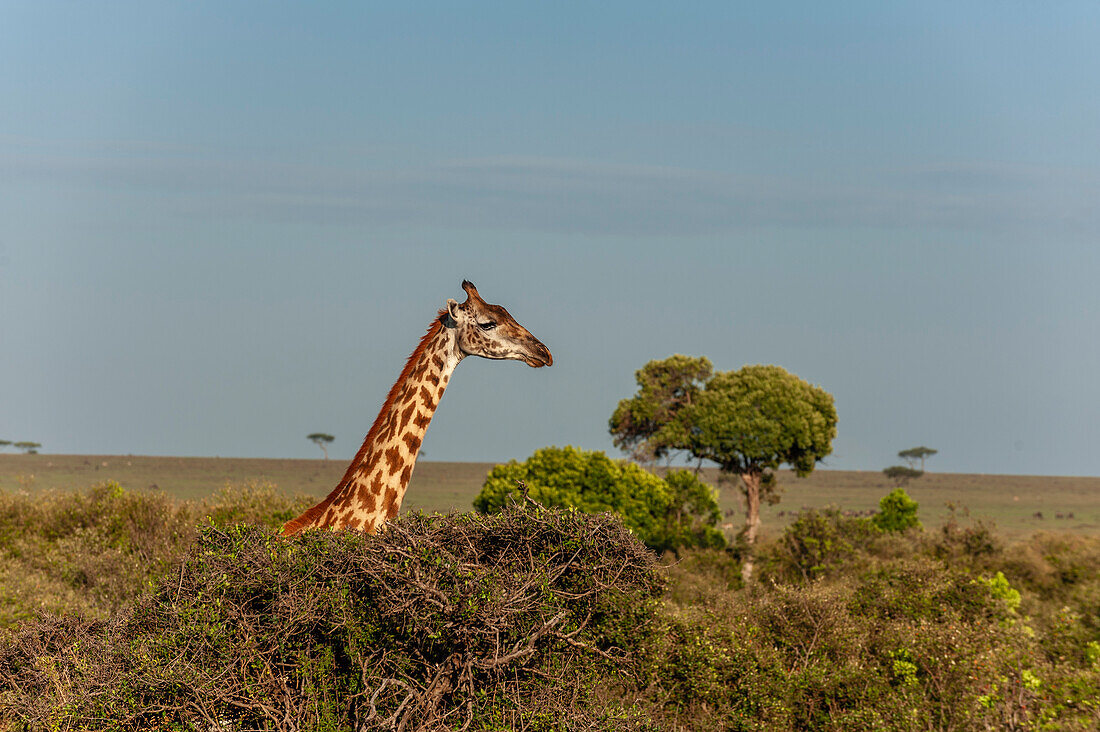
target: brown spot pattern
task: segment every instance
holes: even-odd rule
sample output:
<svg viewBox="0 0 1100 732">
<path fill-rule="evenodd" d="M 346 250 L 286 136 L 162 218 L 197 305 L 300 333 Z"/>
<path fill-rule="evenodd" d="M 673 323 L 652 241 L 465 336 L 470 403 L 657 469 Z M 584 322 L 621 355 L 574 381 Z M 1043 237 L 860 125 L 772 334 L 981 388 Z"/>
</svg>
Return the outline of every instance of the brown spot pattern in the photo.
<svg viewBox="0 0 1100 732">
<path fill-rule="evenodd" d="M 416 410 L 417 406 L 415 402 L 409 404 L 407 408 L 402 412 L 401 419 L 401 429 L 404 430 L 407 426 L 409 421 Z"/>
<path fill-rule="evenodd" d="M 396 489 L 391 486 L 387 488 L 383 502 L 382 509 L 388 519 L 397 515 L 398 509 L 397 498 L 398 498 Z"/>
<path fill-rule="evenodd" d="M 393 475 L 403 463 L 399 447 L 393 446 L 385 451 L 385 456 L 387 463 L 387 473 Z"/>
</svg>

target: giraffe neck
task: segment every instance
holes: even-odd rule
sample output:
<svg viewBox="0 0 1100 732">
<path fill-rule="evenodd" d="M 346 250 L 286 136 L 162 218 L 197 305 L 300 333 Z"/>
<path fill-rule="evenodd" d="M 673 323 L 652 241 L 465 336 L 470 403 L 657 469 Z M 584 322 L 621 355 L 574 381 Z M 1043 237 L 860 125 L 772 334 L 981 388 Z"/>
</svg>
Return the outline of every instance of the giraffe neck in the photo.
<svg viewBox="0 0 1100 732">
<path fill-rule="evenodd" d="M 455 368 L 463 356 L 457 345 L 454 330 L 443 326 L 442 312 L 411 355 L 359 450 L 339 484 L 324 500 L 284 526 L 283 535 L 291 535 L 307 527 L 338 528 L 348 527 L 373 532 L 383 523 L 397 515 L 410 479 L 424 435 Z"/>
</svg>

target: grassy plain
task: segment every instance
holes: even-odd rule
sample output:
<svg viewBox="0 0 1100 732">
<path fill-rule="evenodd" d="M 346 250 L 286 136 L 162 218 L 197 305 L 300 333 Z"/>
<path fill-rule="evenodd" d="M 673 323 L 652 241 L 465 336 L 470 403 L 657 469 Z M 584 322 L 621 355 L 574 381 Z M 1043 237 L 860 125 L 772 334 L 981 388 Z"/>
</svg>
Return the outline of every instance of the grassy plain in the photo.
<svg viewBox="0 0 1100 732">
<path fill-rule="evenodd" d="M 159 490 L 181 500 L 205 499 L 228 484 L 237 486 L 255 482 L 272 483 L 281 493 L 323 496 L 338 482 L 346 467 L 345 461 L 184 457 L 0 454 L 0 491 L 72 490 L 113 479 L 129 490 Z M 1100 478 L 929 473 L 905 487 L 909 494 L 921 504 L 920 515 L 926 526 L 937 527 L 948 517 L 947 503 L 969 512 L 972 519 L 991 520 L 1002 535 L 1021 536 L 1040 530 L 1100 535 Z M 784 490 L 780 504 L 763 507 L 764 534 L 773 533 L 790 521 L 797 510 L 835 505 L 844 510 L 865 511 L 876 509 L 880 498 L 894 488 L 892 483 L 877 471 L 819 470 L 802 480 L 783 470 L 779 477 Z M 457 463 L 422 461 L 418 463 L 402 510 L 471 511 L 471 504 L 493 463 Z M 733 527 L 740 525 L 740 505 L 734 490 L 722 488 L 719 499 Z M 703 470 L 706 481 L 716 485 L 717 471 Z"/>
</svg>

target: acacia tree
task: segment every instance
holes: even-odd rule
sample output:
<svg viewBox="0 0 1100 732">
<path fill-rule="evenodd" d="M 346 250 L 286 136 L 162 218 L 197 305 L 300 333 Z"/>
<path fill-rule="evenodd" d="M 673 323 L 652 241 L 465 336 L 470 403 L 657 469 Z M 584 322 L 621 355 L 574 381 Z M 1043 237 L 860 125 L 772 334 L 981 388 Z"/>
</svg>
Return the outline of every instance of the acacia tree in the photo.
<svg viewBox="0 0 1100 732">
<path fill-rule="evenodd" d="M 323 433 L 314 433 L 307 436 L 307 438 L 317 444 L 322 450 L 324 454 L 324 458 L 327 462 L 328 458 L 326 443 L 330 443 L 334 440 L 334 436 Z"/>
<path fill-rule="evenodd" d="M 910 480 L 918 478 L 923 475 L 923 471 L 907 466 L 889 466 L 883 470 L 884 475 L 888 478 L 894 481 L 899 488 L 907 484 Z"/>
<path fill-rule="evenodd" d="M 696 358 L 677 354 L 666 359 L 651 361 L 634 374 L 639 390 L 633 398 L 621 400 L 609 421 L 609 427 L 615 446 L 630 454 L 637 461 L 647 463 L 663 458 L 670 458 L 679 450 L 685 450 L 689 435 L 689 426 L 680 417 L 681 410 L 692 404 L 712 374 L 712 363 L 705 357 Z"/>
<path fill-rule="evenodd" d="M 717 463 L 722 479 L 738 482 L 745 501 L 745 524 L 742 535 L 749 550 L 741 571 L 745 580 L 750 579 L 753 571 L 753 549 L 759 529 L 761 501 L 778 502 L 778 487 L 773 471 L 786 463 L 801 477 L 809 474 L 818 462 L 831 453 L 831 443 L 836 433 L 837 416 L 832 395 L 777 366 L 756 365 L 711 375 L 703 385 L 667 413 L 668 423 L 649 430 L 651 444 L 647 448 L 656 454 L 658 450 L 683 449 L 693 456 Z M 643 388 L 633 399 L 622 402 L 611 421 L 611 430 L 618 445 L 631 435 L 622 433 L 624 421 L 616 418 L 624 408 L 648 403 L 642 379 L 638 379 Z M 638 374 L 670 372 L 687 357 L 675 356 L 662 362 L 651 362 Z"/>
<path fill-rule="evenodd" d="M 26 454 L 36 454 L 42 443 L 40 443 L 29 441 L 14 442 L 14 447 L 21 450 Z"/>
<path fill-rule="evenodd" d="M 920 446 L 899 451 L 898 456 L 907 461 L 911 468 L 915 468 L 916 461 L 920 460 L 920 472 L 924 473 L 924 464 L 925 458 L 935 455 L 939 451 L 924 446 Z"/>
<path fill-rule="evenodd" d="M 6 440 L 0 440 L 0 450 L 4 449 L 7 446 L 12 444 L 12 441 Z"/>
</svg>

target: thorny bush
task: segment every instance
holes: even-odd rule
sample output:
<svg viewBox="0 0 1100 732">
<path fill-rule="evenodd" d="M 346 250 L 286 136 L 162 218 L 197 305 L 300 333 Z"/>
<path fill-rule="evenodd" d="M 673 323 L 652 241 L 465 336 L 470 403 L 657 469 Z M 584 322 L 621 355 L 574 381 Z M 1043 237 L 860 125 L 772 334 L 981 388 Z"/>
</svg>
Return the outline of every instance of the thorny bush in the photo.
<svg viewBox="0 0 1100 732">
<path fill-rule="evenodd" d="M 626 710 L 590 700 L 593 687 L 636 674 L 630 650 L 654 620 L 661 585 L 654 556 L 613 516 L 514 507 L 496 515 L 402 516 L 379 534 L 316 531 L 288 541 L 259 526 L 205 527 L 187 558 L 161 582 L 155 594 L 107 623 L 58 618 L 25 623 L 0 653 L 0 717 L 17 730 L 138 729 L 300 730 L 441 729 L 618 729 L 630 724 Z"/>
</svg>

